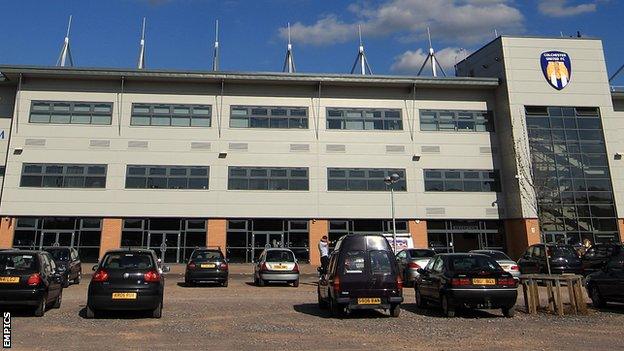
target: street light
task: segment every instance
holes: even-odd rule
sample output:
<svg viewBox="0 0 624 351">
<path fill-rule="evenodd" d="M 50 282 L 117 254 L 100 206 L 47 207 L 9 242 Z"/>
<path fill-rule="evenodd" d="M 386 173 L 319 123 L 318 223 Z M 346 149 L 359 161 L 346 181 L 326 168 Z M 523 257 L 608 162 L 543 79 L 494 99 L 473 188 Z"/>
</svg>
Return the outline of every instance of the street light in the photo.
<svg viewBox="0 0 624 351">
<path fill-rule="evenodd" d="M 384 179 L 385 184 L 390 187 L 391 191 L 391 208 L 392 220 L 393 242 L 393 249 L 396 254 L 397 249 L 396 240 L 396 225 L 395 218 L 394 195 L 394 184 L 400 180 L 400 176 L 396 173 L 394 173 L 389 176 L 386 176 Z"/>
</svg>

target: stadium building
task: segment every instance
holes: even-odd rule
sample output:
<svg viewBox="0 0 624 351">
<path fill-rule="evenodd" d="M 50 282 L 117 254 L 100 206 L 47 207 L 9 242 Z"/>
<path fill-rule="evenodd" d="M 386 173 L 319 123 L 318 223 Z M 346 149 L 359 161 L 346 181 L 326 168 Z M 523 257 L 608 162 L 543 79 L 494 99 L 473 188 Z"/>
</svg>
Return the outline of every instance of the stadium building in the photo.
<svg viewBox="0 0 624 351">
<path fill-rule="evenodd" d="M 578 38 L 545 38 L 500 36 L 456 65 L 456 77 L 440 77 L 274 73 L 197 72 L 60 67 L 0 66 L 0 146 L 3 171 L 0 204 L 0 247 L 36 248 L 55 244 L 76 246 L 84 261 L 94 261 L 108 249 L 128 246 L 164 249 L 166 262 L 184 262 L 196 246 L 221 246 L 233 262 L 250 262 L 266 245 L 291 247 L 301 260 L 319 263 L 317 243 L 324 234 L 333 240 L 347 233 L 392 233 L 391 193 L 383 178 L 396 173 L 400 178 L 393 186 L 399 244 L 433 248 L 440 252 L 459 252 L 481 248 L 502 249 L 517 258 L 528 245 L 542 241 L 576 244 L 587 238 L 592 242 L 620 241 L 624 233 L 624 92 L 610 87 L 601 40 Z"/>
</svg>

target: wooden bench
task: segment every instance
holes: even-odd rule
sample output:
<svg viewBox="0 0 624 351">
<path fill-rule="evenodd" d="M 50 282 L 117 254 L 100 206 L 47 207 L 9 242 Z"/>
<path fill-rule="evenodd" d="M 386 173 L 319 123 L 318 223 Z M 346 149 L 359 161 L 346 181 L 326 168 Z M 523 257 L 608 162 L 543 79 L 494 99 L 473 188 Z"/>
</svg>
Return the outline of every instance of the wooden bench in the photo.
<svg viewBox="0 0 624 351">
<path fill-rule="evenodd" d="M 579 275 L 557 275 L 535 274 L 520 275 L 520 282 L 522 286 L 527 313 L 536 315 L 541 307 L 540 302 L 538 284 L 545 285 L 548 298 L 548 304 L 547 308 L 549 312 L 558 314 L 560 316 L 564 316 L 564 303 L 561 290 L 567 288 L 570 306 L 573 314 L 587 314 L 587 307 L 583 293 L 583 277 Z"/>
</svg>

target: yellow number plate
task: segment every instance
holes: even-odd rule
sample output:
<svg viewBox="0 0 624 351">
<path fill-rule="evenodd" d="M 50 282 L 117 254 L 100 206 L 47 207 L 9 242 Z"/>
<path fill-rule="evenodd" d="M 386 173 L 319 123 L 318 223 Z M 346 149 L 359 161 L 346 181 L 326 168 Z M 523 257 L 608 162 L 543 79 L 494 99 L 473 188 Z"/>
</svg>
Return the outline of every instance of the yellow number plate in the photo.
<svg viewBox="0 0 624 351">
<path fill-rule="evenodd" d="M 274 268 L 276 270 L 285 270 L 289 268 L 285 265 L 275 265 Z"/>
<path fill-rule="evenodd" d="M 19 283 L 20 278 L 18 277 L 0 277 L 0 283 Z"/>
<path fill-rule="evenodd" d="M 216 266 L 216 264 L 201 264 L 200 267 L 203 268 L 215 268 Z"/>
<path fill-rule="evenodd" d="M 133 300 L 137 298 L 137 293 L 112 293 L 112 299 L 129 300 Z"/>
<path fill-rule="evenodd" d="M 381 298 L 358 298 L 357 301 L 358 304 L 366 305 L 375 304 L 381 304 Z"/>
<path fill-rule="evenodd" d="M 473 279 L 473 284 L 476 285 L 495 285 L 496 281 L 495 279 L 489 279 L 480 278 L 476 279 Z"/>
</svg>

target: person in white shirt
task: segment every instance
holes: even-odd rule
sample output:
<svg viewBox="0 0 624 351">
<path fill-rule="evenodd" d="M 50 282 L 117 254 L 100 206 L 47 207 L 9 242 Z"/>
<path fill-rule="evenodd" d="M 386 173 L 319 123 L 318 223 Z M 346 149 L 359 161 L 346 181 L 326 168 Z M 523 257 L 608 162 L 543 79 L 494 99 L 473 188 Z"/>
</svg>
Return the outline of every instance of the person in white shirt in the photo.
<svg viewBox="0 0 624 351">
<path fill-rule="evenodd" d="M 328 271 L 327 270 L 329 262 L 329 243 L 328 238 L 327 236 L 323 236 L 320 241 L 318 245 L 320 254 L 321 266 L 321 270 L 323 274 Z"/>
</svg>

